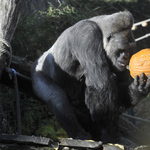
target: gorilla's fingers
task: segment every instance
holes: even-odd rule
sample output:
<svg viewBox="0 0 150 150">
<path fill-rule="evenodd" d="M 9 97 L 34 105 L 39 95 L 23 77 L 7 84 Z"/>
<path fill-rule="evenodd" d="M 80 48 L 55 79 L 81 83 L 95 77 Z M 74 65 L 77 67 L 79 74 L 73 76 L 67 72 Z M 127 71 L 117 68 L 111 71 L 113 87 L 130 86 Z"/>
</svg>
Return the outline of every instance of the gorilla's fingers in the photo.
<svg viewBox="0 0 150 150">
<path fill-rule="evenodd" d="M 139 87 L 138 88 L 141 93 L 144 89 L 145 84 L 144 79 L 145 79 L 145 75 L 146 74 L 142 73 L 139 80 Z"/>
<path fill-rule="evenodd" d="M 150 90 L 150 75 L 148 75 L 148 77 L 145 88 Z"/>
<path fill-rule="evenodd" d="M 137 86 L 138 86 L 139 82 L 138 79 L 139 81 L 139 77 L 140 76 L 136 75 L 134 81 L 134 85 Z"/>
<path fill-rule="evenodd" d="M 144 86 L 145 84 L 144 79 L 145 81 L 146 77 L 144 73 L 141 73 L 140 79 L 139 82 L 140 86 Z"/>
</svg>

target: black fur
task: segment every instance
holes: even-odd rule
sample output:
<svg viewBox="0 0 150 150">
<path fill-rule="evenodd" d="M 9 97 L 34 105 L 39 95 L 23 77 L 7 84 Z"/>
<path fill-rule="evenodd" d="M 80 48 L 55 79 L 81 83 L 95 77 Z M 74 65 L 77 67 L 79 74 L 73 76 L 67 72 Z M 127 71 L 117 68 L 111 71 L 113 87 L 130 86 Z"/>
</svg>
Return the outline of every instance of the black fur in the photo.
<svg viewBox="0 0 150 150">
<path fill-rule="evenodd" d="M 52 111 L 55 115 L 57 120 L 67 133 L 69 137 L 80 139 L 84 139 L 103 140 L 103 135 L 109 135 L 106 140 L 112 142 L 116 135 L 118 129 L 117 124 L 119 116 L 122 112 L 136 103 L 148 94 L 150 85 L 150 79 L 148 78 L 145 86 L 144 75 L 142 75 L 139 80 L 137 76 L 134 81 L 130 76 L 129 72 L 126 67 L 132 54 L 136 52 L 134 51 L 135 45 L 135 41 L 131 29 L 133 22 L 133 17 L 129 12 L 125 11 L 126 12 L 121 12 L 110 15 L 99 16 L 89 19 L 80 21 L 73 26 L 65 30 L 50 49 L 43 54 L 34 64 L 31 70 L 33 87 L 35 94 L 41 99 L 47 103 Z"/>
</svg>

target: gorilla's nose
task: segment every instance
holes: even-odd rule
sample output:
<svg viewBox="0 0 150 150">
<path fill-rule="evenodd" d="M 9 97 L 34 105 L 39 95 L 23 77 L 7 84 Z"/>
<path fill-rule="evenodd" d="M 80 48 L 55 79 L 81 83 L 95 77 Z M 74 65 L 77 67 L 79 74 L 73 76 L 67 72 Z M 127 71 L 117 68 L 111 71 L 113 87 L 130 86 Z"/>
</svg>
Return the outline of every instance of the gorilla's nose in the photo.
<svg viewBox="0 0 150 150">
<path fill-rule="evenodd" d="M 125 60 L 128 60 L 130 55 L 129 52 L 126 52 L 123 57 Z"/>
<path fill-rule="evenodd" d="M 127 48 L 127 49 L 131 49 L 135 47 L 136 45 L 136 43 L 135 42 L 129 43 L 128 47 Z"/>
</svg>

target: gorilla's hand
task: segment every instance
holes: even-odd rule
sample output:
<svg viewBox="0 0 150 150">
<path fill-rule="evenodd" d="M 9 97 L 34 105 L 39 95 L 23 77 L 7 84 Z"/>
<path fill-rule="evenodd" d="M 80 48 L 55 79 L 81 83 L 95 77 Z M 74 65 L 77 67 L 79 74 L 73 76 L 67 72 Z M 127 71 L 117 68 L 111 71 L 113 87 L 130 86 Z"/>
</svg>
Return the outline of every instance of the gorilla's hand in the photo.
<svg viewBox="0 0 150 150">
<path fill-rule="evenodd" d="M 143 95 L 143 94 L 146 95 L 150 92 L 150 74 L 147 79 L 147 77 L 146 77 L 144 73 L 143 72 L 139 78 L 138 74 L 135 78 L 132 87 L 133 85 L 135 89 L 139 91 L 139 93 Z"/>
<path fill-rule="evenodd" d="M 140 99 L 141 101 L 141 99 L 146 97 L 150 91 L 150 74 L 147 79 L 147 77 L 146 77 L 144 73 L 142 73 L 140 77 L 137 75 L 136 76 L 133 82 L 130 86 L 130 93 L 132 97 L 133 100 L 132 103 L 134 106 Z"/>
</svg>

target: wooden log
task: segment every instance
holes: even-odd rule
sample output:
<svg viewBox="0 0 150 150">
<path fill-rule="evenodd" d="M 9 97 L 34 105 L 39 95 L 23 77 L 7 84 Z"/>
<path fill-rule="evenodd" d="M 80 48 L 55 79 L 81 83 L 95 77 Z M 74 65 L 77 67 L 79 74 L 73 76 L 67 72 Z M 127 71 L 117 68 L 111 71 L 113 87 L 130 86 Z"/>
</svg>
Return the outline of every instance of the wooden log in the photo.
<svg viewBox="0 0 150 150">
<path fill-rule="evenodd" d="M 39 145 L 34 145 L 36 144 L 32 145 L 30 144 L 26 144 L 12 143 L 0 143 L 0 150 L 56 150 L 50 147 Z"/>
<path fill-rule="evenodd" d="M 18 88 L 20 93 L 21 92 L 28 95 L 29 96 L 36 98 L 37 98 L 34 93 L 32 89 L 32 85 L 31 80 L 30 78 L 26 78 L 26 75 L 25 78 L 21 75 L 23 74 L 20 75 L 19 73 L 17 76 L 18 84 Z M 14 88 L 14 84 L 13 79 L 10 79 L 9 74 L 6 70 L 4 70 L 1 77 L 0 83 L 5 85 L 11 88 Z"/>
<path fill-rule="evenodd" d="M 59 145 L 58 142 L 56 142 L 49 138 L 33 136 L 20 135 L 16 135 L 2 134 L 4 135 L 0 135 L 0 149 L 5 150 L 3 149 L 8 150 L 12 149 L 17 150 L 46 150 L 44 149 L 49 150 L 54 150 L 56 147 L 58 150 Z"/>
<path fill-rule="evenodd" d="M 50 138 L 40 137 L 32 136 L 20 135 L 16 135 L 2 134 L 4 135 L 0 135 L 0 141 L 2 142 L 13 143 L 11 142 L 16 143 L 21 143 L 24 144 L 22 143 L 30 144 L 28 143 L 32 144 L 36 144 L 43 145 L 47 146 L 45 145 L 49 146 L 49 142 L 52 141 Z"/>
<path fill-rule="evenodd" d="M 10 67 L 12 51 L 10 43 L 14 33 L 19 19 L 21 14 L 22 9 L 26 1 L 22 0 L 0 0 L 0 79 L 6 62 L 7 60 L 7 66 Z M 6 128 L 7 124 L 6 118 L 3 116 L 5 116 L 3 112 L 2 106 L 1 106 L 0 112 L 0 116 L 4 117 L 3 118 L 3 119 L 0 123 L 0 127 L 4 129 Z M 5 133 L 6 131 L 3 130 L 1 133 Z M 1 101 L 0 104 L 1 105 Z M 4 122 L 6 123 L 3 123 Z"/>
<path fill-rule="evenodd" d="M 108 144 L 107 145 L 103 145 L 103 150 L 125 150 L 125 147 L 122 145 L 115 144 L 117 145 L 110 144 L 112 145 Z M 134 150 L 134 148 L 133 148 L 129 150 Z M 127 147 L 126 146 L 126 148 L 127 148 Z"/>
<path fill-rule="evenodd" d="M 22 0 L 0 0 L 0 21 L 1 19 L 0 26 L 0 76 L 1 76 L 5 63 L 9 56 L 10 58 L 11 60 L 11 53 L 10 51 L 10 56 L 9 55 L 8 57 L 8 52 L 11 48 L 9 43 L 10 43 L 14 33 L 19 19 L 24 5 L 26 1 Z M 8 62 L 8 66 L 9 64 L 11 62 Z"/>
<path fill-rule="evenodd" d="M 59 142 L 59 145 L 60 147 L 64 147 L 79 148 L 89 148 L 93 149 L 98 148 L 102 146 L 102 142 L 101 141 L 97 142 L 88 140 L 79 140 L 67 138 L 63 138 L 59 139 L 60 144 Z"/>
<path fill-rule="evenodd" d="M 150 150 L 150 146 L 148 145 L 144 145 L 136 147 L 128 147 L 123 145 L 115 144 L 104 144 L 103 146 L 103 150 Z"/>
<path fill-rule="evenodd" d="M 145 145 L 137 147 L 133 150 L 150 150 L 150 146 L 148 145 Z"/>
<path fill-rule="evenodd" d="M 35 95 L 32 89 L 31 76 L 31 71 L 30 73 L 31 67 L 32 64 L 34 64 L 26 59 L 28 58 L 24 58 L 16 56 L 13 55 L 12 58 L 11 68 L 15 69 L 17 73 L 18 85 L 19 91 L 32 97 L 38 99 Z M 11 88 L 14 88 L 14 84 L 12 79 L 10 79 L 9 74 L 10 73 L 6 71 L 8 70 L 3 70 L 3 72 L 1 78 L 0 83 L 5 85 Z"/>
<path fill-rule="evenodd" d="M 25 57 L 23 58 L 18 56 L 12 55 L 12 59 L 11 68 L 14 68 L 17 72 L 22 74 L 28 77 L 31 77 L 31 72 L 30 74 L 32 64 L 34 63 L 30 61 Z"/>
</svg>

